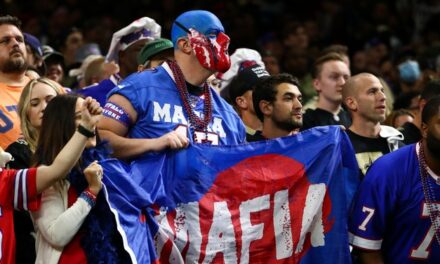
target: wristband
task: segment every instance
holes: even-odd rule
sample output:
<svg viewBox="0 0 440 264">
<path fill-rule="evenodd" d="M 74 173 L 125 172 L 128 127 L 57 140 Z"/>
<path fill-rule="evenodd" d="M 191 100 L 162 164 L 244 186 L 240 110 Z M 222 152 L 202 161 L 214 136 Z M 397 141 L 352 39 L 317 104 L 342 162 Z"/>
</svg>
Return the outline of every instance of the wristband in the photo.
<svg viewBox="0 0 440 264">
<path fill-rule="evenodd" d="M 96 201 L 97 197 L 97 196 L 90 191 L 90 188 L 87 188 L 83 191 L 88 195 L 95 201 Z"/>
<path fill-rule="evenodd" d="M 88 188 L 82 192 L 79 198 L 81 198 L 85 200 L 90 206 L 91 207 L 93 207 L 96 203 L 96 197 L 93 193 L 92 194 Z"/>
<path fill-rule="evenodd" d="M 91 131 L 86 128 L 80 124 L 77 129 L 78 132 L 88 138 L 91 138 L 96 136 L 95 132 L 93 131 Z"/>
</svg>

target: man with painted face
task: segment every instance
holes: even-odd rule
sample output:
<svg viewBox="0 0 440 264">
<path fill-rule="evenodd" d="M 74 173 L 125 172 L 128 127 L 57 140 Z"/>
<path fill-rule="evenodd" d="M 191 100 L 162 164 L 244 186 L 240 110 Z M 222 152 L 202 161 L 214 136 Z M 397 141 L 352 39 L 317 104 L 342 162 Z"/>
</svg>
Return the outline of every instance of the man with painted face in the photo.
<svg viewBox="0 0 440 264">
<path fill-rule="evenodd" d="M 229 40 L 219 19 L 214 14 L 199 9 L 182 13 L 173 23 L 171 32 L 174 49 L 175 60 L 169 60 L 156 68 L 131 75 L 109 93 L 104 112 L 104 116 L 99 125 L 99 132 L 102 138 L 109 141 L 114 151 L 115 156 L 121 158 L 132 158 L 146 152 L 159 151 L 169 148 L 178 149 L 187 147 L 189 143 L 226 144 L 237 144 L 245 141 L 245 129 L 242 122 L 232 107 L 217 94 L 206 82 L 209 76 L 216 72 L 226 72 L 230 66 L 230 60 L 228 52 Z"/>
</svg>

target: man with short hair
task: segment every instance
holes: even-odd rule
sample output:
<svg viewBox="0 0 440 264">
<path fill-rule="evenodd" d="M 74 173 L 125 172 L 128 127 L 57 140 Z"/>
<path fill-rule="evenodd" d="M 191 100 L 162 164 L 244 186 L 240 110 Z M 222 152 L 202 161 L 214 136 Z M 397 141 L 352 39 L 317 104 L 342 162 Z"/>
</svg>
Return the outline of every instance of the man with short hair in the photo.
<svg viewBox="0 0 440 264">
<path fill-rule="evenodd" d="M 263 127 L 262 131 L 258 131 L 255 135 L 249 138 L 248 141 L 254 141 L 277 138 L 296 134 L 302 126 L 302 96 L 299 87 L 299 83 L 297 79 L 291 75 L 286 73 L 280 74 L 268 77 L 256 85 L 253 94 L 253 102 L 256 114 L 263 123 Z"/>
<path fill-rule="evenodd" d="M 317 109 L 307 109 L 303 118 L 303 125 L 302 130 L 317 126 L 332 125 L 342 125 L 346 127 L 350 127 L 351 121 L 349 115 L 341 106 L 342 102 L 342 87 L 350 76 L 351 74 L 348 66 L 341 55 L 336 53 L 328 53 L 317 59 L 315 65 L 313 85 L 318 93 Z"/>
<path fill-rule="evenodd" d="M 180 149 L 188 146 L 189 142 L 197 143 L 224 144 L 238 144 L 245 141 L 245 130 L 242 122 L 231 106 L 220 97 L 205 81 L 215 72 L 226 72 L 230 66 L 230 58 L 228 52 L 230 39 L 224 32 L 223 26 L 218 18 L 210 12 L 203 10 L 192 10 L 182 14 L 174 21 L 171 34 L 174 48 L 175 60 L 166 62 L 152 70 L 140 72 L 129 77 L 111 91 L 104 110 L 104 116 L 100 123 L 99 130 L 101 136 L 104 140 L 108 140 L 113 148 L 115 156 L 121 158 L 133 158 L 146 152 L 161 151 L 168 148 L 175 149 Z"/>
<path fill-rule="evenodd" d="M 350 243 L 358 249 L 362 263 L 438 263 L 440 258 L 440 131 L 438 127 L 440 123 L 440 96 L 428 101 L 422 112 L 422 140 L 418 143 L 407 146 L 384 156 L 375 161 L 367 173 L 359 188 L 349 223 Z"/>
<path fill-rule="evenodd" d="M 268 77 L 269 77 L 269 73 L 260 65 L 253 61 L 253 65 L 249 65 L 239 70 L 237 74 L 228 85 L 225 89 L 229 91 L 229 99 L 246 127 L 246 138 L 248 139 L 258 131 L 262 129 L 262 121 L 257 116 L 255 112 L 255 107 L 252 100 L 253 94 L 253 90 L 258 83 Z"/>
<path fill-rule="evenodd" d="M 165 61 L 174 59 L 174 55 L 173 44 L 171 40 L 163 38 L 160 38 L 147 43 L 146 43 L 139 53 L 137 58 L 138 64 L 138 72 L 156 67 L 163 63 Z"/>
<path fill-rule="evenodd" d="M 363 176 L 374 161 L 381 156 L 397 149 L 402 146 L 403 135 L 396 129 L 392 127 L 381 125 L 386 117 L 386 97 L 383 85 L 377 77 L 369 73 L 361 73 L 349 78 L 343 87 L 342 93 L 344 105 L 351 115 L 352 123 L 346 132 L 350 138 L 355 151 L 358 164 Z"/>
<path fill-rule="evenodd" d="M 0 147 L 6 149 L 8 145 L 16 141 L 20 135 L 20 122 L 16 107 L 23 88 L 31 79 L 26 75 L 27 63 L 27 54 L 23 34 L 20 29 L 21 23 L 18 18 L 7 15 L 5 16 L 0 16 Z"/>
</svg>

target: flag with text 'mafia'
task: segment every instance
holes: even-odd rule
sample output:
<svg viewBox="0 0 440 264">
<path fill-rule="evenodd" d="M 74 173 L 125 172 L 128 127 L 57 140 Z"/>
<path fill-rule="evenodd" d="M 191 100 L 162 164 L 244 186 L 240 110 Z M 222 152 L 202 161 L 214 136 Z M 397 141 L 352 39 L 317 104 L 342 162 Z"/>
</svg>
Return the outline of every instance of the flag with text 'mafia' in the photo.
<svg viewBox="0 0 440 264">
<path fill-rule="evenodd" d="M 117 220 L 125 245 L 134 263 L 350 263 L 347 229 L 347 216 L 352 197 L 358 184 L 358 169 L 353 150 L 346 134 L 336 126 L 313 128 L 295 136 L 234 146 L 191 145 L 187 149 L 146 156 L 128 165 L 114 160 L 103 161 L 108 200 Z"/>
</svg>

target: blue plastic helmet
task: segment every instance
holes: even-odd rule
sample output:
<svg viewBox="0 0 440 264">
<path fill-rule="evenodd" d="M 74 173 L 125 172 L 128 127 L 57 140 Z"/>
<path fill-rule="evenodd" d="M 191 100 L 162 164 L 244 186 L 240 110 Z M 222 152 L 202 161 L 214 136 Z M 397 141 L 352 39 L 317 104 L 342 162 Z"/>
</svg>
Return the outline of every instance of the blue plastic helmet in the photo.
<svg viewBox="0 0 440 264">
<path fill-rule="evenodd" d="M 222 24 L 218 18 L 212 13 L 208 11 L 202 10 L 191 10 L 193 11 L 188 11 L 180 15 L 175 21 L 179 22 L 183 26 L 187 29 L 192 28 L 205 35 L 208 35 L 212 33 L 216 34 L 219 32 L 224 32 L 224 28 Z M 175 24 L 177 23 L 173 23 L 171 31 L 171 39 L 175 48 L 177 48 L 177 40 L 182 37 L 187 36 L 188 32 Z"/>
</svg>

